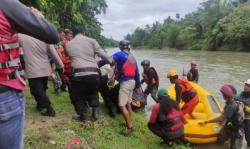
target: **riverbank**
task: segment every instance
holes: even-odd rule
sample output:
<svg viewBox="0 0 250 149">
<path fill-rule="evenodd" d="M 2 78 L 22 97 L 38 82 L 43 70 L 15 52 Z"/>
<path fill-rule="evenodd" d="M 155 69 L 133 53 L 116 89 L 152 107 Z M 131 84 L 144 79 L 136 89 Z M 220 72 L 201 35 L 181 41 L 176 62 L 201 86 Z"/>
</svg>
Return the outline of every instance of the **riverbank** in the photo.
<svg viewBox="0 0 250 149">
<path fill-rule="evenodd" d="M 135 131 L 133 133 L 130 137 L 125 137 L 118 133 L 122 130 L 121 122 L 122 124 L 123 120 L 121 115 L 116 116 L 114 119 L 110 118 L 106 113 L 107 113 L 102 103 L 102 111 L 101 118 L 95 122 L 91 120 L 85 124 L 82 124 L 71 120 L 72 115 L 75 115 L 73 107 L 69 101 L 68 94 L 64 92 L 59 96 L 55 96 L 51 86 L 48 91 L 52 103 L 57 113 L 55 118 L 42 117 L 35 109 L 35 103 L 33 98 L 27 90 L 25 93 L 27 98 L 26 109 L 26 117 L 25 140 L 25 149 L 65 149 L 66 144 L 70 142 L 72 138 L 76 136 L 80 138 L 81 146 L 82 149 L 127 149 L 146 149 L 144 148 L 153 149 L 157 148 L 159 149 L 168 147 L 160 144 L 161 140 L 157 137 L 152 134 L 147 128 L 147 121 L 145 117 L 142 113 L 133 113 L 133 123 Z M 188 147 L 180 146 L 175 146 L 171 148 L 185 149 Z"/>
</svg>

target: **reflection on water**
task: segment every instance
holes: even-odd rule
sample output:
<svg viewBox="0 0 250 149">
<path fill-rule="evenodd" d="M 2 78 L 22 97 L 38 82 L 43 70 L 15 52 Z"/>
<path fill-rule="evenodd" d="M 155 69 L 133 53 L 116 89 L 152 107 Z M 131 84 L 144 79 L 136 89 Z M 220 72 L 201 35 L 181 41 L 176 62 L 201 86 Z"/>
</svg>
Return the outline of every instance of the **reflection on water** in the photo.
<svg viewBox="0 0 250 149">
<path fill-rule="evenodd" d="M 235 86 L 238 91 L 242 91 L 243 87 L 243 82 L 250 78 L 250 53 L 236 52 L 230 52 L 226 51 L 221 52 L 203 51 L 173 51 L 161 50 L 138 50 L 132 51 L 136 58 L 141 71 L 140 62 L 144 59 L 148 59 L 151 61 L 151 65 L 155 67 L 159 74 L 160 78 L 160 87 L 167 87 L 170 85 L 169 81 L 166 77 L 167 70 L 172 69 L 176 69 L 179 74 L 182 74 L 184 68 L 187 72 L 190 67 L 190 62 L 194 59 L 198 61 L 198 66 L 200 77 L 199 84 L 210 92 L 224 104 L 220 95 L 219 88 L 224 84 L 231 84 Z M 200 145 L 196 148 L 209 149 L 223 149 L 223 146 L 213 145 Z M 119 50 L 113 49 L 106 50 L 111 54 Z M 153 103 L 153 98 L 148 101 L 149 107 L 148 111 Z"/>
</svg>

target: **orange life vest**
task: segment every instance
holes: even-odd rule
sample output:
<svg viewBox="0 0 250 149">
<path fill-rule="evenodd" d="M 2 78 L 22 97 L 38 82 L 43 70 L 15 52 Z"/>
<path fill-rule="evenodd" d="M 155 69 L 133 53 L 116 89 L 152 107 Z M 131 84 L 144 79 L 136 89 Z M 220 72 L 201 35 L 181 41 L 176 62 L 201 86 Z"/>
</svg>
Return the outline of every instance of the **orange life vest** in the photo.
<svg viewBox="0 0 250 149">
<path fill-rule="evenodd" d="M 20 57 L 19 42 L 18 37 L 16 33 L 12 28 L 11 25 L 4 15 L 2 11 L 0 9 L 0 85 L 2 85 L 6 86 L 20 90 L 24 90 L 26 87 L 25 88 L 25 83 L 18 73 L 18 69 L 20 66 Z"/>
<path fill-rule="evenodd" d="M 183 79 L 179 79 L 177 83 L 180 85 L 181 89 L 181 97 L 183 100 L 184 101 L 188 101 L 192 99 L 196 96 L 197 96 L 197 92 L 196 91 L 191 85 L 186 78 L 181 78 Z"/>
<path fill-rule="evenodd" d="M 72 71 L 71 62 L 70 57 L 66 55 L 65 50 L 66 49 L 62 46 L 60 44 L 57 48 L 57 53 L 58 51 L 59 56 L 62 61 L 64 65 L 64 67 L 63 80 L 67 80 L 70 78 L 67 78 L 71 75 Z"/>
</svg>

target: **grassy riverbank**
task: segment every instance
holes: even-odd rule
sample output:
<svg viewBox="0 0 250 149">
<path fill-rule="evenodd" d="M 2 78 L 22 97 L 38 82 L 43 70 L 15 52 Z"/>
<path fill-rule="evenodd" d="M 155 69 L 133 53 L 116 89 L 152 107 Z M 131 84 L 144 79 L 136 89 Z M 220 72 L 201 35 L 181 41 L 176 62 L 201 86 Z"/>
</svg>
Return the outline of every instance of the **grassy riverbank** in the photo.
<svg viewBox="0 0 250 149">
<path fill-rule="evenodd" d="M 102 114 L 100 119 L 96 121 L 91 120 L 85 124 L 82 124 L 71 120 L 72 115 L 75 115 L 74 110 L 68 98 L 67 93 L 63 93 L 59 96 L 54 96 L 52 89 L 47 90 L 50 97 L 53 105 L 57 113 L 55 118 L 42 117 L 35 109 L 35 103 L 33 97 L 27 92 L 25 93 L 27 98 L 26 115 L 25 142 L 25 149 L 65 149 L 66 144 L 70 141 L 72 137 L 76 136 L 80 138 L 81 142 L 81 149 L 87 149 L 91 148 L 100 149 L 143 149 L 147 148 L 152 149 L 157 149 L 168 147 L 164 145 L 160 145 L 161 140 L 157 137 L 152 134 L 146 127 L 147 123 L 146 119 L 142 113 L 134 113 L 133 116 L 134 127 L 135 131 L 133 133 L 130 137 L 125 137 L 119 134 L 122 128 L 121 124 L 123 120 L 122 116 L 120 115 L 113 119 L 109 117 L 102 104 Z M 181 146 L 175 146 L 171 148 L 181 148 L 185 149 L 187 147 Z"/>
</svg>

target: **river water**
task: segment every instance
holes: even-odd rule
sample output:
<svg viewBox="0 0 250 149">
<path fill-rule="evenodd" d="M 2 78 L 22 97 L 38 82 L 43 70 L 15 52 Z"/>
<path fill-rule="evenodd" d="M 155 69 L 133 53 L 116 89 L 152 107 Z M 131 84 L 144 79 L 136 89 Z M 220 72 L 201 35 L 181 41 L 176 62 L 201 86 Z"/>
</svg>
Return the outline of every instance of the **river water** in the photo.
<svg viewBox="0 0 250 149">
<path fill-rule="evenodd" d="M 190 67 L 191 60 L 198 60 L 198 68 L 200 76 L 199 84 L 206 89 L 211 93 L 217 98 L 218 98 L 222 105 L 224 105 L 224 102 L 219 91 L 220 87 L 224 84 L 230 84 L 236 87 L 237 91 L 242 91 L 244 83 L 247 79 L 250 79 L 250 53 L 239 52 L 219 51 L 200 51 L 178 50 L 166 50 L 144 49 L 138 50 L 132 50 L 132 52 L 136 58 L 141 72 L 142 70 L 140 63 L 142 60 L 147 59 L 151 61 L 151 66 L 155 67 L 159 74 L 160 80 L 160 87 L 167 87 L 170 85 L 169 81 L 166 77 L 166 72 L 171 69 L 175 69 L 179 74 L 183 75 L 183 70 L 188 71 Z M 209 149 L 217 149 L 228 148 L 224 146 L 218 146 L 214 144 L 208 145 L 197 145 L 196 148 Z M 111 54 L 119 50 L 117 49 L 107 49 L 108 53 Z M 153 99 L 148 99 L 148 110 L 153 103 Z"/>
<path fill-rule="evenodd" d="M 132 52 L 136 58 L 141 72 L 140 62 L 145 59 L 149 59 L 151 62 L 151 66 L 154 66 L 158 72 L 160 77 L 160 87 L 167 87 L 170 85 L 169 81 L 166 77 L 166 72 L 171 69 L 175 69 L 181 76 L 183 74 L 183 70 L 188 71 L 190 67 L 191 60 L 198 60 L 198 68 L 200 76 L 199 84 L 210 92 L 219 99 L 222 104 L 224 104 L 222 98 L 220 94 L 219 89 L 223 84 L 231 84 L 236 87 L 237 91 L 242 91 L 244 83 L 247 79 L 250 79 L 250 53 L 221 51 L 220 52 L 206 51 L 199 51 L 177 50 L 158 50 L 150 49 L 152 50 L 144 49 L 138 50 L 132 50 Z M 119 50 L 115 49 L 107 49 L 108 53 L 111 54 Z"/>
</svg>

